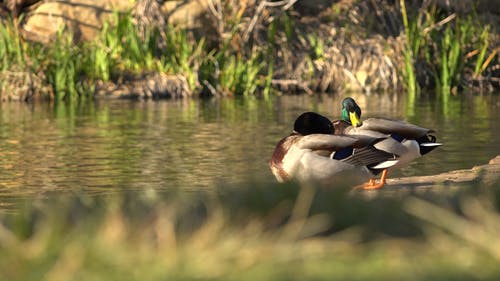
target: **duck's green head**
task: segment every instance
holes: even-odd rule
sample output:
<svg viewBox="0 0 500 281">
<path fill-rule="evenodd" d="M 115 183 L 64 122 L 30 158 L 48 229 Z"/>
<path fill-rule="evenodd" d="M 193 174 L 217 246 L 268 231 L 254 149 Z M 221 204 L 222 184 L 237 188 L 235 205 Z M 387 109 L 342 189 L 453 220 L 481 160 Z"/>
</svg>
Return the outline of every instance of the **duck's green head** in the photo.
<svg viewBox="0 0 500 281">
<path fill-rule="evenodd" d="M 349 98 L 345 98 L 342 102 L 342 120 L 352 124 L 353 126 L 358 127 L 362 125 L 361 118 L 361 109 L 357 104 L 353 98 L 347 97 Z"/>
<path fill-rule="evenodd" d="M 294 126 L 294 132 L 301 135 L 318 134 L 334 134 L 334 129 L 333 125 L 329 119 L 321 115 L 314 112 L 305 112 L 298 117 L 295 121 Z"/>
</svg>

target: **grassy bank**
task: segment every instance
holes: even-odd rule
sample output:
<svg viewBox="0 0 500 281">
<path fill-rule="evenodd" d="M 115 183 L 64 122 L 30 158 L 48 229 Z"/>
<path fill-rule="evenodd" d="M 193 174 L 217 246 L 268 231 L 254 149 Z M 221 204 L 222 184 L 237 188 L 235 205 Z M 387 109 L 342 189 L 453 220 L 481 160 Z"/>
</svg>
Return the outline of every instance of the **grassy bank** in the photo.
<svg viewBox="0 0 500 281">
<path fill-rule="evenodd" d="M 349 194 L 344 191 L 321 190 L 310 187 L 302 189 L 294 185 L 265 186 L 254 184 L 247 187 L 228 187 L 209 194 L 200 192 L 170 192 L 140 191 L 108 196 L 70 195 L 38 200 L 28 200 L 21 209 L 12 214 L 1 214 L 0 219 L 0 279 L 9 281 L 54 280 L 312 280 L 498 280 L 500 273 L 498 266 L 500 241 L 497 234 L 500 226 L 498 211 L 500 200 L 498 187 L 488 190 L 475 186 L 452 192 L 425 192 L 413 195 L 393 196 L 381 193 L 368 199 L 365 193 Z"/>
<path fill-rule="evenodd" d="M 160 72 L 169 75 L 183 75 L 186 79 L 191 93 L 200 93 L 232 95 L 248 95 L 260 91 L 269 92 L 269 75 L 262 70 L 266 57 L 264 52 L 252 52 L 244 54 L 231 50 L 226 41 L 223 48 L 209 50 L 204 39 L 194 39 L 186 31 L 169 25 L 162 30 L 152 27 L 147 29 L 144 35 L 140 34 L 131 13 L 115 13 L 113 21 L 104 25 L 101 35 L 92 42 L 74 44 L 72 40 L 73 35 L 63 31 L 59 32 L 53 44 L 45 45 L 25 41 L 19 36 L 18 31 L 12 22 L 0 25 L 0 59 L 2 63 L 0 71 L 2 78 L 0 86 L 0 99 L 19 99 L 24 100 L 34 96 L 40 96 L 58 100 L 66 100 L 79 98 L 92 97 L 96 83 L 116 82 L 143 76 L 144 74 Z"/>
<path fill-rule="evenodd" d="M 234 1 L 220 3 L 211 27 L 197 35 L 169 25 L 142 27 L 131 13 L 115 13 L 110 22 L 104 25 L 102 33 L 91 42 L 74 44 L 72 35 L 61 30 L 50 46 L 27 42 L 20 38 L 18 30 L 12 22 L 3 20 L 0 26 L 0 99 L 29 99 L 36 96 L 57 100 L 67 100 L 92 96 L 96 91 L 95 86 L 104 83 L 119 84 L 155 73 L 182 76 L 186 78 L 189 95 L 269 95 L 272 89 L 303 92 L 363 90 L 405 90 L 414 95 L 421 89 L 435 90 L 446 95 L 473 87 L 491 90 L 499 78 L 494 66 L 498 60 L 498 41 L 497 28 L 490 26 L 476 14 L 464 15 L 443 10 L 426 2 L 417 6 L 405 7 L 405 0 L 392 4 L 381 1 L 369 3 L 336 3 L 317 12 L 310 6 L 275 4 L 243 5 Z M 379 15 L 386 15 L 381 25 L 373 24 L 381 20 Z"/>
<path fill-rule="evenodd" d="M 403 18 L 406 39 L 404 53 L 404 77 L 407 90 L 412 94 L 418 93 L 421 88 L 434 89 L 442 95 L 447 96 L 451 93 L 455 94 L 465 88 L 473 88 L 474 86 L 485 87 L 482 83 L 485 76 L 491 75 L 491 70 L 485 71 L 490 67 L 495 65 L 494 59 L 499 51 L 495 30 L 491 33 L 491 25 L 479 22 L 477 14 L 467 15 L 456 13 L 447 13 L 432 5 L 412 13 L 408 13 L 404 1 L 400 1 L 402 18 Z"/>
</svg>

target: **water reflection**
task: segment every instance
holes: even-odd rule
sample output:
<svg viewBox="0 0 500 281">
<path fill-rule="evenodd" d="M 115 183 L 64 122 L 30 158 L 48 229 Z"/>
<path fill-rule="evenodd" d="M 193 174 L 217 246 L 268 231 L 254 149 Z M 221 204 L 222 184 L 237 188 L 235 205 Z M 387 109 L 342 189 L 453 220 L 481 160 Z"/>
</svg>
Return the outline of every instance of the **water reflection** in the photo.
<svg viewBox="0 0 500 281">
<path fill-rule="evenodd" d="M 110 192 L 118 190 L 150 188 L 157 189 L 180 188 L 188 190 L 214 188 L 221 184 L 236 186 L 251 179 L 275 182 L 266 164 L 277 141 L 290 132 L 294 120 L 301 112 L 310 110 L 320 112 L 333 119 L 340 117 L 340 104 L 344 96 L 288 96 L 276 97 L 266 101 L 257 99 L 227 99 L 134 102 L 130 101 L 103 101 L 74 104 L 39 104 L 5 103 L 0 105 L 0 202 L 5 205 L 12 199 L 28 196 L 39 196 L 51 191 L 80 192 Z M 500 153 L 499 141 L 500 137 L 500 100 L 498 95 L 450 97 L 449 104 L 444 107 L 437 98 L 430 95 L 419 99 L 409 113 L 404 95 L 390 94 L 376 94 L 372 95 L 352 94 L 364 110 L 364 117 L 381 116 L 405 120 L 438 130 L 437 136 L 445 145 L 393 175 L 424 175 L 483 164 Z"/>
</svg>

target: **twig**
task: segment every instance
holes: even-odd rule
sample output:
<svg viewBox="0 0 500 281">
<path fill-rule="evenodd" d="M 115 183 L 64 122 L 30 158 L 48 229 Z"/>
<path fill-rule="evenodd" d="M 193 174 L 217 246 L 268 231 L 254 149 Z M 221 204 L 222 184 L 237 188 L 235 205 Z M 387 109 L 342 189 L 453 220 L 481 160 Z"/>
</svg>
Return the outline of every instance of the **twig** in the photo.
<svg viewBox="0 0 500 281">
<path fill-rule="evenodd" d="M 242 38 L 243 42 L 247 42 L 249 38 L 249 35 L 252 31 L 256 24 L 260 14 L 268 2 L 264 1 L 260 3 L 256 10 L 254 15 L 251 20 L 249 26 L 245 32 Z"/>
<path fill-rule="evenodd" d="M 454 13 L 444 19 L 435 24 L 424 29 L 423 32 L 425 34 L 434 29 L 437 27 L 441 27 L 454 19 L 457 15 Z"/>
<path fill-rule="evenodd" d="M 214 5 L 214 0 L 209 0 L 208 2 L 208 6 L 210 10 L 217 20 L 217 28 L 220 36 L 221 34 L 221 37 L 224 31 L 224 23 L 223 19 L 222 6 L 220 0 L 215 0 L 217 1 L 216 3 L 217 9 Z"/>
<path fill-rule="evenodd" d="M 292 0 L 288 1 L 288 5 L 287 3 L 283 8 L 283 10 L 287 10 L 294 5 L 297 1 L 298 0 Z"/>
<path fill-rule="evenodd" d="M 217 96 L 217 92 L 213 85 L 210 84 L 207 80 L 203 80 L 202 84 L 203 83 L 205 85 L 212 95 L 213 96 Z"/>
<path fill-rule="evenodd" d="M 485 61 L 481 67 L 480 69 L 480 73 L 484 71 L 488 66 L 491 61 L 492 61 L 496 54 L 500 51 L 500 47 L 496 47 L 498 48 L 495 48 Z"/>
<path fill-rule="evenodd" d="M 285 0 L 281 1 L 275 2 L 262 1 L 257 8 L 247 29 L 244 34 L 242 38 L 243 42 L 247 42 L 249 38 L 250 34 L 253 30 L 258 20 L 260 15 L 265 7 L 276 7 L 283 6 L 283 10 L 287 10 L 291 7 L 298 1 L 296 0 Z"/>
</svg>

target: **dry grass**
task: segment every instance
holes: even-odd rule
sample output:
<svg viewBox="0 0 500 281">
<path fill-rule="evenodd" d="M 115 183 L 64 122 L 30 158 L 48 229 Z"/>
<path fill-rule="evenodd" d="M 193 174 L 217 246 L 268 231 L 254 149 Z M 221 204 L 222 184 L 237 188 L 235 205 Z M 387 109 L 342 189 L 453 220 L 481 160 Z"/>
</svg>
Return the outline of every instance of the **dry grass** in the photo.
<svg viewBox="0 0 500 281">
<path fill-rule="evenodd" d="M 394 198 L 381 195 L 368 200 L 360 196 L 308 187 L 304 189 L 293 186 L 252 186 L 252 188 L 230 188 L 216 195 L 175 193 L 159 194 L 152 191 L 131 193 L 105 197 L 74 196 L 54 198 L 43 201 L 30 201 L 26 208 L 14 214 L 2 216 L 0 227 L 0 279 L 8 280 L 272 280 L 496 280 L 500 277 L 499 262 L 500 241 L 497 234 L 500 229 L 497 189 L 486 191 L 457 193 L 449 197 L 433 193 L 417 197 Z"/>
</svg>

